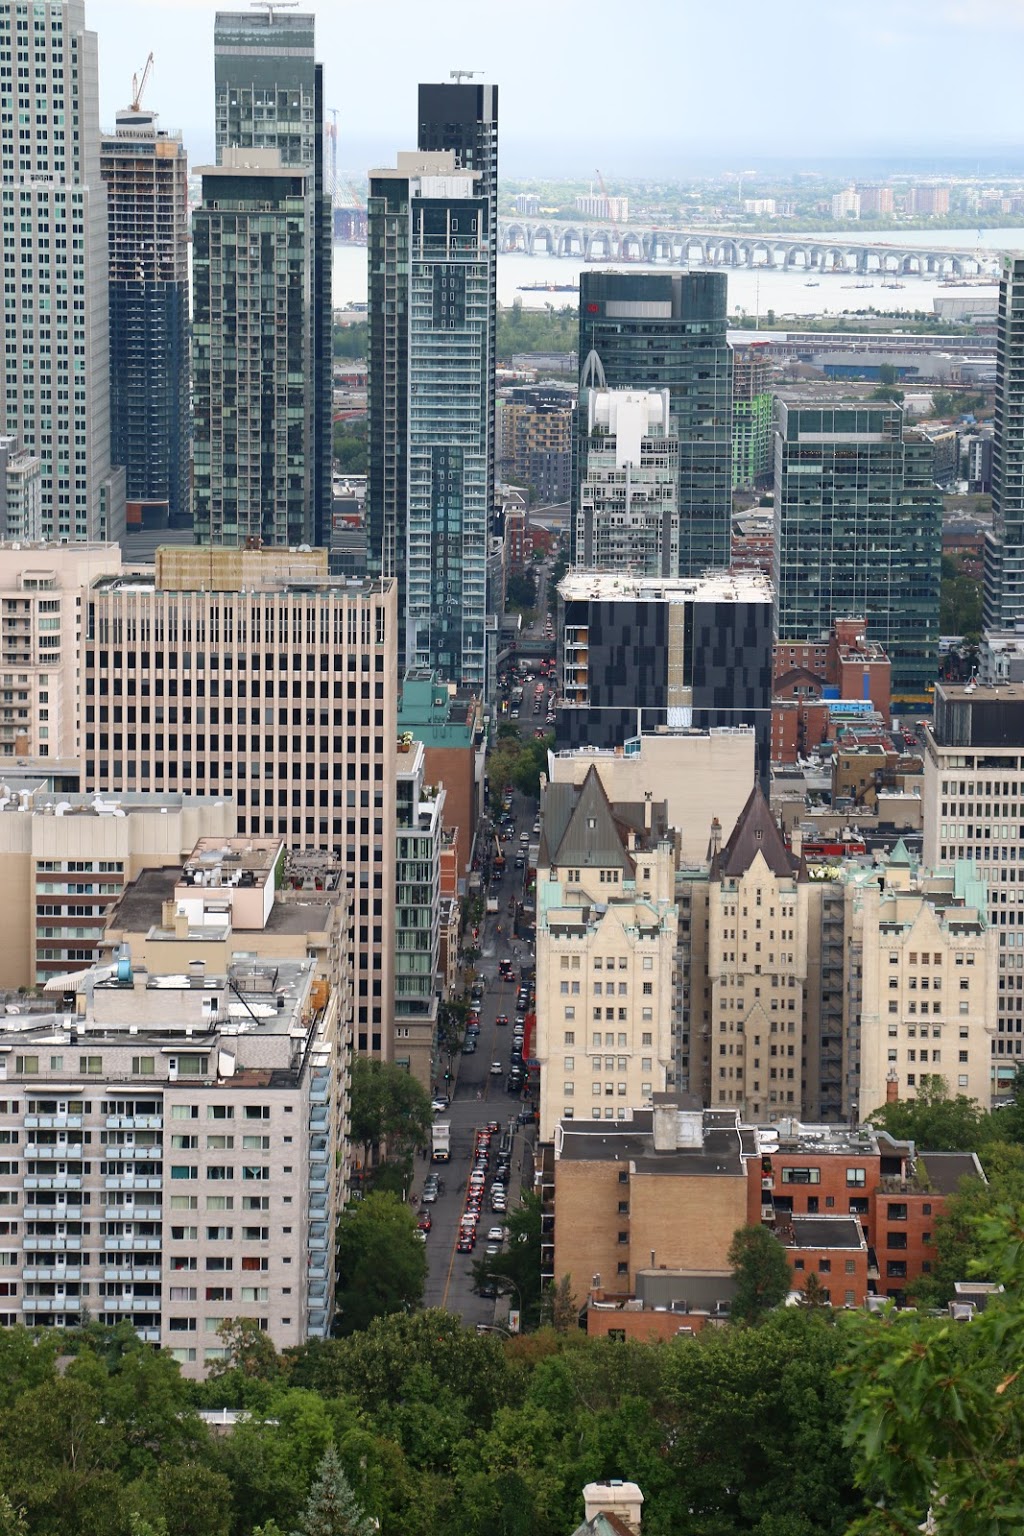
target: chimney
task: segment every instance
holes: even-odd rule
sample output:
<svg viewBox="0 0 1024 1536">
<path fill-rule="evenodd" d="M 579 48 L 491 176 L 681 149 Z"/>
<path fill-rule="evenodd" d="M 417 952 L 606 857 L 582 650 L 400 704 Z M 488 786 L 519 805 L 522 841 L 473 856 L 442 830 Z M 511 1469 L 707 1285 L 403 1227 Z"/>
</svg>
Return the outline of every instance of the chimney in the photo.
<svg viewBox="0 0 1024 1536">
<path fill-rule="evenodd" d="M 708 863 L 721 851 L 722 833 L 721 824 L 717 816 L 712 818 L 708 849 Z"/>
<path fill-rule="evenodd" d="M 616 1480 L 586 1484 L 583 1493 L 585 1506 L 584 1519 L 589 1522 L 593 1520 L 601 1513 L 615 1515 L 635 1536 L 639 1536 L 644 1498 L 640 1488 L 635 1483 Z"/>
<path fill-rule="evenodd" d="M 183 906 L 179 906 L 174 915 L 174 930 L 175 938 L 180 939 L 184 939 L 188 937 L 189 923 L 187 912 Z"/>
<path fill-rule="evenodd" d="M 679 1109 L 674 1099 L 667 1102 L 655 1103 L 653 1108 L 652 1123 L 654 1147 L 656 1151 L 676 1151 L 678 1147 L 678 1131 Z"/>
<path fill-rule="evenodd" d="M 899 1100 L 899 1080 L 897 1075 L 894 1071 L 890 1071 L 887 1076 L 886 1083 L 886 1102 L 891 1103 Z"/>
<path fill-rule="evenodd" d="M 794 827 L 791 833 L 791 851 L 794 857 L 798 859 L 802 856 L 802 829 L 798 827 Z"/>
<path fill-rule="evenodd" d="M 652 809 L 653 793 L 650 791 L 646 791 L 644 797 L 644 823 L 645 831 L 650 833 L 652 824 Z"/>
</svg>

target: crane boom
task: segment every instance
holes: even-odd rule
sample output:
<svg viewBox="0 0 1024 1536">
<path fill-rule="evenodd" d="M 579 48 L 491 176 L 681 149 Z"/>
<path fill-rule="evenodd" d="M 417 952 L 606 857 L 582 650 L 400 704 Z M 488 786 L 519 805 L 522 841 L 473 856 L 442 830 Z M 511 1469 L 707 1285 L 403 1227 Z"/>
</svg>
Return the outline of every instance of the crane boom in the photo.
<svg viewBox="0 0 1024 1536">
<path fill-rule="evenodd" d="M 152 50 L 147 57 L 141 77 L 137 74 L 133 74 L 132 81 L 132 92 L 131 111 L 139 111 L 141 107 L 141 102 L 154 62 L 154 55 Z"/>
<path fill-rule="evenodd" d="M 621 232 L 618 221 L 613 210 L 613 206 L 607 190 L 601 170 L 597 168 L 596 175 L 601 192 L 608 209 L 608 217 L 617 237 L 621 237 Z"/>
</svg>

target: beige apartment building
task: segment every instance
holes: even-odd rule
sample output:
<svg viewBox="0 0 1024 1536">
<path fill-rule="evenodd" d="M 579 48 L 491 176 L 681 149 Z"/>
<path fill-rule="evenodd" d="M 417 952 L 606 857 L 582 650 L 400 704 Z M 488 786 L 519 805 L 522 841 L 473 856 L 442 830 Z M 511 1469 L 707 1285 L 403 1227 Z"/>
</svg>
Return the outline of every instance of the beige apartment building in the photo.
<svg viewBox="0 0 1024 1536">
<path fill-rule="evenodd" d="M 674 891 L 675 850 L 662 802 L 611 802 L 593 765 L 582 784 L 542 784 L 542 827 L 538 857 L 537 900 L 537 1053 L 540 1063 L 540 1139 L 550 1140 L 559 1121 L 577 1119 L 619 1121 L 667 1087 L 673 1070 L 672 991 L 677 919 Z"/>
<path fill-rule="evenodd" d="M 551 782 L 581 784 L 592 767 L 596 767 L 610 800 L 642 802 L 646 793 L 666 805 L 667 822 L 677 834 L 680 860 L 687 865 L 705 858 L 710 825 L 716 817 L 722 826 L 733 827 L 748 798 L 755 775 L 755 730 L 750 726 L 668 730 L 642 734 L 626 748 L 600 749 L 586 746 L 549 753 L 548 765 Z"/>
<path fill-rule="evenodd" d="M 101 575 L 88 589 L 83 626 L 83 774 L 86 787 L 104 794 L 174 790 L 232 797 L 239 836 L 280 837 L 292 851 L 331 855 L 340 860 L 351 899 L 347 940 L 354 998 L 355 1044 L 360 1051 L 391 1058 L 393 1043 L 397 627 L 395 582 L 347 583 L 328 578 L 326 551 L 183 549 L 158 550 L 155 574 Z"/>
<path fill-rule="evenodd" d="M 760 789 L 755 787 L 726 845 L 712 848 L 707 891 L 707 1008 L 704 1025 L 708 1032 L 707 1081 L 694 1086 L 710 1104 L 737 1108 L 745 1120 L 767 1121 L 820 1108 L 823 1050 L 833 1058 L 837 1109 L 841 1090 L 842 1038 L 842 908 L 839 902 L 835 966 L 835 989 L 822 988 L 822 965 L 826 939 L 822 922 L 823 885 L 811 882 L 801 858 L 786 846 Z M 824 1026 L 826 1006 L 835 1017 L 832 1033 Z"/>
<path fill-rule="evenodd" d="M 45 984 L 51 977 L 90 965 L 100 956 L 106 917 L 128 884 L 144 869 L 179 862 L 204 835 L 221 840 L 235 830 L 235 812 L 232 800 L 216 796 L 169 793 L 112 797 L 58 794 L 41 785 L 14 793 L 0 785 L 0 878 L 5 894 L 5 940 L 0 949 L 0 987 L 12 989 Z"/>
<path fill-rule="evenodd" d="M 0 1325 L 76 1326 L 85 1312 L 112 1324 L 130 1322 L 144 1341 L 169 1350 L 186 1375 L 200 1377 L 226 1353 L 217 1329 L 227 1318 L 253 1317 L 279 1349 L 328 1336 L 333 1308 L 333 1245 L 344 1174 L 333 1155 L 339 1113 L 338 995 L 309 960 L 238 960 L 217 976 L 196 965 L 184 973 L 135 972 L 125 956 L 107 980 L 83 980 L 73 1008 L 50 1016 L 7 1017 L 0 1028 L 0 1103 L 3 1300 Z"/>
<path fill-rule="evenodd" d="M 79 755 L 79 661 L 82 614 L 85 594 L 94 579 L 119 572 L 122 558 L 118 544 L 92 543 L 61 544 L 0 542 L 0 768 L 4 759 L 40 759 L 51 763 L 74 761 Z"/>
<path fill-rule="evenodd" d="M 993 1043 L 997 1025 L 998 937 L 986 918 L 987 891 L 972 865 L 960 861 L 949 874 L 934 875 L 916 868 L 900 842 L 882 870 L 848 871 L 846 887 L 848 1050 L 848 1114 L 852 1120 L 865 1119 L 891 1095 L 913 1099 L 925 1077 L 943 1077 L 951 1094 L 963 1094 L 989 1109 L 993 1091 Z"/>
</svg>

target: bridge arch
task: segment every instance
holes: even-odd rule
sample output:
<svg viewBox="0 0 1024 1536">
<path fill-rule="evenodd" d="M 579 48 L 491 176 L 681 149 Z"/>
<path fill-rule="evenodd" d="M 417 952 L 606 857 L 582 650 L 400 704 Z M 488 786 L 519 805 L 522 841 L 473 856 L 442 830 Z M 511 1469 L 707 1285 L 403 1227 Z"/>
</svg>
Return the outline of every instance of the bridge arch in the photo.
<svg viewBox="0 0 1024 1536">
<path fill-rule="evenodd" d="M 793 270 L 798 269 L 809 270 L 811 265 L 810 248 L 792 243 L 788 249 L 782 247 L 784 256 L 783 264 L 784 270 Z"/>
<path fill-rule="evenodd" d="M 503 254 L 518 251 L 529 252 L 532 242 L 527 225 L 517 221 L 513 221 L 504 226 L 500 243 L 500 249 Z"/>
<path fill-rule="evenodd" d="M 570 225 L 557 233 L 557 249 L 556 253 L 559 257 L 585 253 L 585 237 L 581 230 L 575 226 Z"/>
</svg>

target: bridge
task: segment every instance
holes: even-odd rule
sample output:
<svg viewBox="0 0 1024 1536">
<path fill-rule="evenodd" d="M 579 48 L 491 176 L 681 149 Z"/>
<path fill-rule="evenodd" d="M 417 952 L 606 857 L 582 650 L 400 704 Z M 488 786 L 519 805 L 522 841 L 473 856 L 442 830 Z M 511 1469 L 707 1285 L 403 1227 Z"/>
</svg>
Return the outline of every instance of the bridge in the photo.
<svg viewBox="0 0 1024 1536">
<path fill-rule="evenodd" d="M 814 273 L 846 273 L 857 275 L 960 277 L 979 275 L 987 269 L 980 251 L 923 245 L 907 247 L 878 242 L 816 239 L 805 236 L 746 235 L 607 225 L 550 220 L 512 219 L 498 221 L 499 252 L 550 256 L 619 263 L 637 262 L 675 266 L 726 267 Z"/>
</svg>

